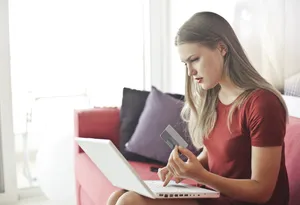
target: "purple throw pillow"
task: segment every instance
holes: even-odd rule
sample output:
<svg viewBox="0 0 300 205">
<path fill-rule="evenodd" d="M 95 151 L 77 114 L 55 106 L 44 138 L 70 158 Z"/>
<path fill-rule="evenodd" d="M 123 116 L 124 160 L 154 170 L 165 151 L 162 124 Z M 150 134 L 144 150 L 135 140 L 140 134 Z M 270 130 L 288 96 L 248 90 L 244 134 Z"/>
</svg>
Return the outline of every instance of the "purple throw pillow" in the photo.
<svg viewBox="0 0 300 205">
<path fill-rule="evenodd" d="M 189 145 L 188 149 L 190 149 L 196 156 L 200 152 L 193 146 L 188 133 L 186 123 L 181 119 L 180 114 L 181 110 L 183 106 L 183 102 L 172 97 L 160 91 L 153 86 L 147 99 L 145 107 L 141 115 L 137 126 L 133 135 L 130 140 L 126 145 L 126 150 L 130 152 L 135 153 L 148 158 L 156 160 L 163 163 L 167 163 L 171 150 L 161 138 L 160 135 L 163 131 L 169 124 L 186 140 Z"/>
</svg>

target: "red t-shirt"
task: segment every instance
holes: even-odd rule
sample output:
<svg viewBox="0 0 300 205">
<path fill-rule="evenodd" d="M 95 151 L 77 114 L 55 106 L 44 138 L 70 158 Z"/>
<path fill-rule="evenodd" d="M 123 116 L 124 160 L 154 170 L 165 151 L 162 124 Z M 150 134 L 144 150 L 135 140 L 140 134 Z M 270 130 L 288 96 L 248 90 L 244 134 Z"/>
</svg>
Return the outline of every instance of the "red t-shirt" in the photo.
<svg viewBox="0 0 300 205">
<path fill-rule="evenodd" d="M 260 89 L 252 92 L 240 109 L 236 111 L 233 117 L 231 128 L 231 134 L 227 126 L 228 113 L 231 105 L 224 105 L 219 100 L 217 108 L 217 120 L 213 130 L 204 142 L 208 153 L 208 162 L 210 172 L 217 174 L 224 177 L 238 179 L 251 179 L 251 146 L 261 147 L 274 146 L 283 146 L 281 165 L 275 190 L 269 202 L 264 205 L 287 205 L 289 197 L 289 188 L 286 168 L 285 166 L 284 143 L 284 139 L 286 128 L 286 113 L 279 99 L 272 92 Z M 248 205 L 249 203 L 237 201 L 226 197 L 222 197 L 214 202 L 225 202 L 220 204 Z"/>
</svg>

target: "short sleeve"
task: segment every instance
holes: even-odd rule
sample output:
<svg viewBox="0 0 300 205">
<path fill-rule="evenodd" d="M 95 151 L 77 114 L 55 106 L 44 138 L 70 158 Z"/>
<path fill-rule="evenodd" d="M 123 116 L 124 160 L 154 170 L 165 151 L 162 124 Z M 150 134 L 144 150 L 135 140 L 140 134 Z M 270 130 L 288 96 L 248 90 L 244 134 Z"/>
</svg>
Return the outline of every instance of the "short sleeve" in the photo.
<svg viewBox="0 0 300 205">
<path fill-rule="evenodd" d="M 262 147 L 267 146 L 279 146 L 283 145 L 286 128 L 286 112 L 281 102 L 277 96 L 269 91 L 258 91 L 253 97 L 251 101 L 249 110 L 248 127 L 250 134 L 251 142 L 252 146 Z"/>
</svg>

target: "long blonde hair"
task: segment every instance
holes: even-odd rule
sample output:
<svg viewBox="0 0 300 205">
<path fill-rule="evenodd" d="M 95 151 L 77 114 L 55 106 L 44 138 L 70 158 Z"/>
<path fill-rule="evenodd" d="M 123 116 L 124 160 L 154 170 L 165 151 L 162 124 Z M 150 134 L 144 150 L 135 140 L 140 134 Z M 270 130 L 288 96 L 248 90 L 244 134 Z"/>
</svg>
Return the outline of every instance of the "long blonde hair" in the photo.
<svg viewBox="0 0 300 205">
<path fill-rule="evenodd" d="M 245 53 L 235 33 L 229 23 L 221 16 L 212 12 L 200 12 L 195 14 L 187 21 L 181 27 L 176 35 L 175 44 L 178 45 L 186 43 L 200 43 L 211 48 L 215 48 L 219 42 L 223 42 L 227 48 L 227 52 L 224 58 L 224 74 L 228 76 L 231 81 L 238 87 L 245 90 L 233 103 L 229 111 L 227 126 L 230 127 L 234 111 L 239 108 L 249 95 L 252 92 L 257 89 L 265 89 L 270 91 L 276 95 L 283 105 L 287 114 L 287 109 L 280 92 L 264 79 L 255 69 L 250 62 Z M 217 117 L 216 108 L 218 100 L 218 93 L 221 87 L 218 85 L 211 89 L 207 90 L 203 90 L 192 78 L 188 76 L 186 71 L 185 98 L 185 104 L 181 114 L 182 118 L 188 123 L 188 130 L 195 146 L 201 147 L 205 137 L 207 137 L 214 127 Z"/>
</svg>

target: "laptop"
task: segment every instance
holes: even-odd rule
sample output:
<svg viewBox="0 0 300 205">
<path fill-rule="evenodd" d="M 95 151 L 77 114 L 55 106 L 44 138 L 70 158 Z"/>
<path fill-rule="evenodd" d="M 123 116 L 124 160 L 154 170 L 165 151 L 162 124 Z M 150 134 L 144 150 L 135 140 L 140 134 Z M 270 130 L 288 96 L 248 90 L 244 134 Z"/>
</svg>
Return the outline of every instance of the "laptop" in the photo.
<svg viewBox="0 0 300 205">
<path fill-rule="evenodd" d="M 163 187 L 163 182 L 159 180 L 142 180 L 134 169 L 114 145 L 110 140 L 103 139 L 81 138 L 77 138 L 75 139 L 78 144 L 84 151 L 94 163 L 113 185 L 122 189 L 127 190 L 133 191 L 142 195 L 153 199 L 168 198 L 217 198 L 221 195 L 219 192 L 212 190 L 198 187 L 181 183 L 177 184 L 176 182 L 172 181 L 165 187 Z"/>
</svg>

